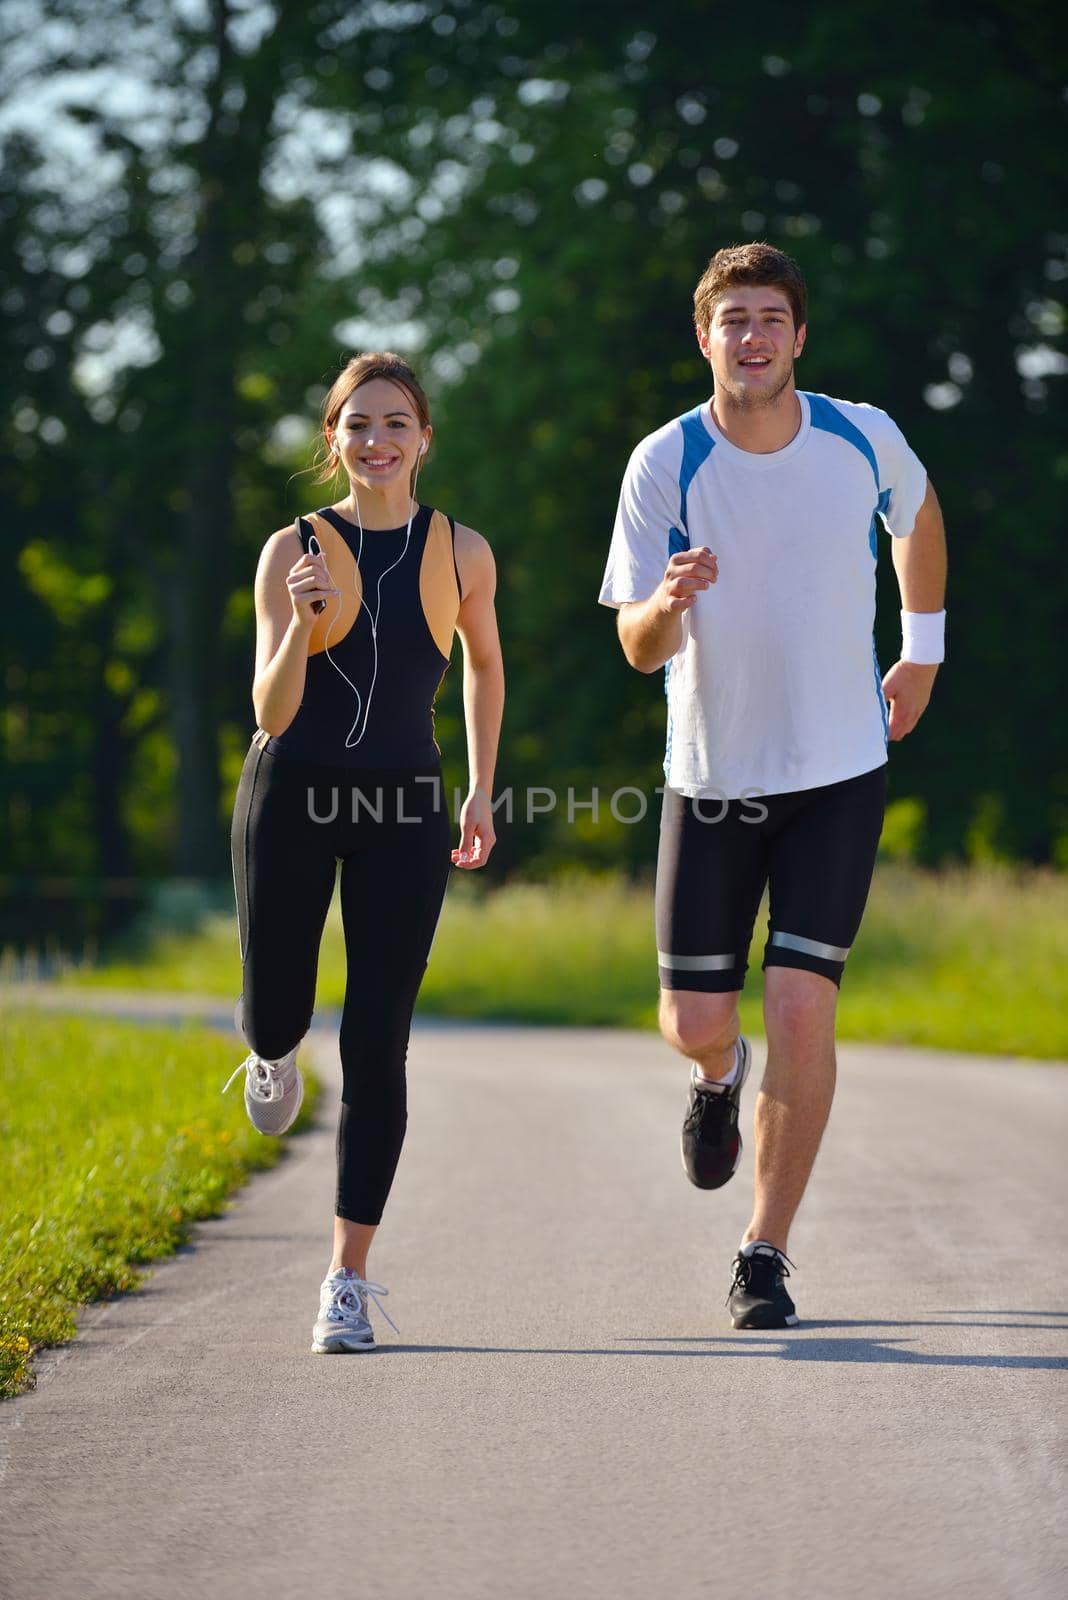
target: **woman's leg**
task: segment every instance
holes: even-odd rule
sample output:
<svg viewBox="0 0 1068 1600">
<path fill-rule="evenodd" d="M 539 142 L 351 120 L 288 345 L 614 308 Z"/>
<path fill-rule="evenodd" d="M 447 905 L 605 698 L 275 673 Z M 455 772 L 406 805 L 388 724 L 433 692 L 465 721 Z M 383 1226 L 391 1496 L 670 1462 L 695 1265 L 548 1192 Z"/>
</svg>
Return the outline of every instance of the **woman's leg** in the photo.
<svg viewBox="0 0 1068 1600">
<path fill-rule="evenodd" d="M 265 1060 L 278 1061 L 294 1048 L 308 1031 L 313 1013 L 319 948 L 336 874 L 336 840 L 333 826 L 313 819 L 330 815 L 329 798 L 316 786 L 313 805 L 309 805 L 309 784 L 300 763 L 266 753 L 253 746 L 245 763 L 237 791 L 231 838 L 235 890 L 239 920 L 243 982 L 241 1008 L 242 1030 L 251 1049 Z"/>
<path fill-rule="evenodd" d="M 390 1190 L 406 1131 L 406 1054 L 412 1014 L 439 915 L 448 876 L 450 835 L 448 818 L 431 789 L 406 783 L 400 815 L 419 820 L 399 822 L 388 798 L 383 823 L 361 822 L 357 849 L 343 859 L 341 897 L 347 952 L 347 986 L 340 1040 L 343 1086 L 338 1135 L 338 1180 L 333 1268 L 350 1265 L 366 1276 L 366 1254 Z"/>
<path fill-rule="evenodd" d="M 359 1224 L 335 1215 L 334 1221 L 333 1246 L 328 1274 L 333 1274 L 343 1268 L 352 1269 L 360 1278 L 367 1279 L 367 1257 L 377 1229 L 377 1225 Z"/>
</svg>

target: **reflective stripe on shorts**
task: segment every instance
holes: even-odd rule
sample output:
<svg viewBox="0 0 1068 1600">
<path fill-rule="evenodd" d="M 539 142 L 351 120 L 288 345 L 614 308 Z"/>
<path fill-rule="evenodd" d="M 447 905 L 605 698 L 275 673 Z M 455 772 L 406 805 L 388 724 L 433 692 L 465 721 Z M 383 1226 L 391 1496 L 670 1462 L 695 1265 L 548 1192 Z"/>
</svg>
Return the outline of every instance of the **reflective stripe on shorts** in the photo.
<svg viewBox="0 0 1068 1600">
<path fill-rule="evenodd" d="M 668 970 L 685 971 L 709 971 L 730 970 L 735 964 L 734 953 L 728 954 L 702 955 L 694 956 L 674 955 L 657 950 L 658 965 Z"/>
<path fill-rule="evenodd" d="M 793 950 L 813 957 L 836 962 L 846 962 L 851 947 L 841 947 L 782 932 L 772 932 L 769 944 Z"/>
</svg>

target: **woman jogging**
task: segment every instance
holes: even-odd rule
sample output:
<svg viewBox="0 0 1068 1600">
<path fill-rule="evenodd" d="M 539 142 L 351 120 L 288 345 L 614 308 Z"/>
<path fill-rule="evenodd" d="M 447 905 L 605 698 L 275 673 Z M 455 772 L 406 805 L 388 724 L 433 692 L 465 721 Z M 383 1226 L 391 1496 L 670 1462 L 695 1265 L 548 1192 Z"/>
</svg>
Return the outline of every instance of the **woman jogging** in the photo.
<svg viewBox="0 0 1068 1600">
<path fill-rule="evenodd" d="M 427 398 L 408 364 L 393 354 L 354 357 L 341 372 L 322 406 L 322 483 L 347 475 L 347 497 L 271 535 L 261 553 L 255 584 L 257 635 L 253 701 L 258 725 L 237 789 L 231 841 L 243 974 L 240 1022 L 251 1052 L 229 1081 L 245 1069 L 245 1108 L 258 1131 L 278 1136 L 294 1123 L 304 1092 L 296 1051 L 312 1020 L 319 948 L 338 868 L 348 971 L 339 1043 L 343 1074 L 333 1248 L 311 1346 L 318 1353 L 375 1349 L 366 1303 L 387 1292 L 367 1279 L 367 1255 L 393 1180 L 407 1125 L 405 1066 L 411 1018 L 445 891 L 450 859 L 450 833 L 433 722 L 433 701 L 448 663 L 455 630 L 461 635 L 470 786 L 451 863 L 465 869 L 483 867 L 494 845 L 491 795 L 505 684 L 494 610 L 495 566 L 483 537 L 416 499 L 418 473 L 432 434 Z"/>
</svg>

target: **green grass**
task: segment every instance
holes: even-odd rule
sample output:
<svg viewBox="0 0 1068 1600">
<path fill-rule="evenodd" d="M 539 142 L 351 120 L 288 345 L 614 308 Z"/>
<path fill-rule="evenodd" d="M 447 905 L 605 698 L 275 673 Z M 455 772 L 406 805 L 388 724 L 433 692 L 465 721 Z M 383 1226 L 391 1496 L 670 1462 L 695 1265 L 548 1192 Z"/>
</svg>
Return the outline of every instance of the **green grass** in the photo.
<svg viewBox="0 0 1068 1600">
<path fill-rule="evenodd" d="M 1068 1059 L 1068 1011 L 1063 974 L 1068 970 L 1068 878 L 1055 872 L 989 867 L 930 872 L 886 863 L 878 869 L 865 919 L 848 965 L 840 1001 L 839 1034 L 845 1039 L 895 1042 L 961 1050 Z M 463 1017 L 588 1025 L 655 1026 L 656 984 L 651 891 L 613 878 L 578 878 L 547 885 L 515 885 L 488 891 L 474 879 L 453 880 L 419 1005 L 426 1012 Z M 215 918 L 196 936 L 161 935 L 132 959 L 69 975 L 68 982 L 234 996 L 241 983 L 233 918 Z M 344 952 L 335 907 L 324 938 L 319 980 L 319 1004 L 341 1004 L 344 990 Z M 767 904 L 757 920 L 742 1011 L 743 1028 L 760 1033 L 761 970 Z"/>
<path fill-rule="evenodd" d="M 193 1220 L 220 1213 L 227 1197 L 255 1169 L 271 1166 L 279 1156 L 279 1141 L 256 1134 L 244 1115 L 240 1080 L 224 1100 L 219 1089 L 235 1064 L 233 1043 L 204 1029 L 164 1029 L 15 1010 L 4 1012 L 0 1088 L 0 1397 L 33 1385 L 32 1352 L 73 1338 L 79 1304 L 131 1288 L 141 1279 L 140 1265 L 175 1251 Z M 316 1087 L 311 1083 L 297 1127 L 311 1118 Z"/>
</svg>

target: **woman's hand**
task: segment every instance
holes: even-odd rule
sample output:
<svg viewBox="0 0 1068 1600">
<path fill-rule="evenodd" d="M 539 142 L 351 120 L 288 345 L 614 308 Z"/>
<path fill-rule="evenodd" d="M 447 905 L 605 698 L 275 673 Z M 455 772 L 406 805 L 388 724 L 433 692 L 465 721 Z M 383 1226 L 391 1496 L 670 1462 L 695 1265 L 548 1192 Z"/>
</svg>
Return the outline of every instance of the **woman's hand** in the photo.
<svg viewBox="0 0 1068 1600">
<path fill-rule="evenodd" d="M 476 869 L 485 865 L 494 846 L 496 838 L 490 798 L 483 789 L 477 788 L 470 792 L 462 807 L 460 816 L 461 832 L 459 847 L 450 853 L 453 864 L 466 870 Z"/>
<path fill-rule="evenodd" d="M 293 611 L 293 617 L 299 626 L 308 630 L 313 626 L 317 614 L 330 598 L 337 596 L 340 592 L 333 584 L 322 554 L 314 555 L 305 552 L 288 572 L 286 580 Z"/>
</svg>

